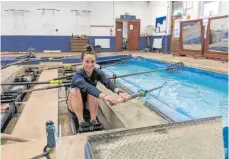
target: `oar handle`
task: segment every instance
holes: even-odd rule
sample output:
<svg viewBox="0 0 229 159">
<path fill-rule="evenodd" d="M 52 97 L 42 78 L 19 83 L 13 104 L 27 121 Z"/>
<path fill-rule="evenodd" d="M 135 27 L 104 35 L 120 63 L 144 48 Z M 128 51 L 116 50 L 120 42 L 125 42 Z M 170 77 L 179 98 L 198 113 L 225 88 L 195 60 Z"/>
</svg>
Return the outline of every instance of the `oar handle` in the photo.
<svg viewBox="0 0 229 159">
<path fill-rule="evenodd" d="M 154 91 L 163 87 L 167 82 L 164 82 L 164 84 L 160 86 L 149 90 L 145 90 L 144 92 L 144 90 L 140 90 L 139 92 L 135 94 L 130 96 L 126 101 L 128 101 L 134 99 L 138 97 L 145 97 L 146 96 L 148 92 L 150 92 Z M 121 98 L 119 100 L 118 98 L 118 103 L 116 104 L 110 103 L 111 106 L 116 105 L 125 101 L 123 100 L 125 99 Z"/>
</svg>

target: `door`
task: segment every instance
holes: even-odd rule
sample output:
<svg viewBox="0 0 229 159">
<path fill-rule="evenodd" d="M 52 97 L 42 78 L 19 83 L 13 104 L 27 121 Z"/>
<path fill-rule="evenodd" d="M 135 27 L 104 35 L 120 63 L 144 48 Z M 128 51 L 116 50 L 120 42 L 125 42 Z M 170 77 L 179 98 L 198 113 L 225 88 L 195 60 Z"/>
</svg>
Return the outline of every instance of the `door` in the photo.
<svg viewBox="0 0 229 159">
<path fill-rule="evenodd" d="M 181 17 L 177 17 L 173 16 L 172 18 L 171 29 L 172 33 L 171 34 L 170 49 L 171 54 L 175 54 L 174 55 L 178 54 L 178 52 L 180 48 L 180 39 L 179 37 L 180 33 L 180 23 L 182 20 L 182 18 Z"/>
<path fill-rule="evenodd" d="M 128 51 L 139 51 L 139 47 L 140 33 L 140 21 L 135 22 L 129 21 L 128 24 L 128 38 L 127 45 Z"/>
<path fill-rule="evenodd" d="M 123 27 L 123 23 L 120 21 L 116 21 L 116 33 L 115 31 L 116 39 L 116 51 L 122 51 L 122 44 L 123 30 L 122 31 Z"/>
</svg>

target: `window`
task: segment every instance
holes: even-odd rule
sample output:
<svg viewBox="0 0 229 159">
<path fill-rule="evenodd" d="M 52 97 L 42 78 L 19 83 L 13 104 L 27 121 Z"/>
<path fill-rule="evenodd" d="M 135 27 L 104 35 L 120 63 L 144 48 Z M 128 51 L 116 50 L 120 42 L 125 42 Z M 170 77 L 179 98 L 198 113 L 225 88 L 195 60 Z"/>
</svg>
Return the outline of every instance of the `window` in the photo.
<svg viewBox="0 0 229 159">
<path fill-rule="evenodd" d="M 212 16 L 217 16 L 219 11 L 219 2 L 217 1 L 207 1 L 203 2 L 203 14 L 201 14 L 205 17 Z"/>
</svg>

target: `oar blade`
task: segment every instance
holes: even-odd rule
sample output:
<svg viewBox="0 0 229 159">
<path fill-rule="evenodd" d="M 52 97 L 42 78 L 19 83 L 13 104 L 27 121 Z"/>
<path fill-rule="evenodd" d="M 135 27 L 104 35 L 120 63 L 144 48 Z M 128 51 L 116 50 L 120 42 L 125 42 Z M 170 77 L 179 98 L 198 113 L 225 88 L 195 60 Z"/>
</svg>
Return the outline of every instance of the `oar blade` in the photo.
<svg viewBox="0 0 229 159">
<path fill-rule="evenodd" d="M 184 70 L 184 66 L 183 62 L 180 62 L 173 64 L 168 67 L 167 67 L 166 71 L 169 73 L 174 73 L 172 74 L 176 73 L 179 73 L 183 71 Z"/>
</svg>

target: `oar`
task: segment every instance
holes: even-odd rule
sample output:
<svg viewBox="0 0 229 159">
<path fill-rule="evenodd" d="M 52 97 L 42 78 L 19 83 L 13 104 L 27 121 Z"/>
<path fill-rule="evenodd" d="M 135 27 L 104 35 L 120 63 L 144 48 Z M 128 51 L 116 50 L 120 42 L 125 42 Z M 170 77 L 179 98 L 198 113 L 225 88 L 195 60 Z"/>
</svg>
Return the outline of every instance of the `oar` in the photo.
<svg viewBox="0 0 229 159">
<path fill-rule="evenodd" d="M 74 74 L 69 75 L 65 76 L 64 76 L 52 79 L 54 80 L 58 80 L 65 79 L 71 77 L 73 77 Z"/>
<path fill-rule="evenodd" d="M 160 102 L 164 104 L 170 108 L 188 117 L 191 119 L 195 119 L 193 117 L 189 115 L 186 111 L 181 108 L 174 108 L 168 104 L 159 99 L 154 96 L 150 95 L 152 97 Z"/>
<path fill-rule="evenodd" d="M 156 72 L 160 71 L 165 70 L 170 73 L 178 73 L 183 71 L 184 70 L 184 66 L 182 62 L 178 62 L 180 63 L 173 64 L 165 68 L 155 70 L 147 71 L 138 73 L 130 74 L 122 75 L 116 76 L 118 75 L 113 75 L 113 77 L 109 77 L 109 79 L 113 79 L 125 77 L 137 75 L 142 74 Z M 73 76 L 75 74 L 71 74 L 71 75 L 64 76 L 52 79 L 54 80 L 58 80 L 68 78 Z"/>
<path fill-rule="evenodd" d="M 167 82 L 163 82 L 165 83 L 161 85 L 162 86 L 157 87 L 147 90 L 141 90 L 137 93 L 133 95 L 132 95 L 125 101 L 128 101 L 138 97 L 145 97 L 147 94 L 148 93 L 159 89 L 163 87 Z M 119 99 L 117 104 L 120 103 L 124 102 L 124 99 L 122 98 L 120 99 Z M 111 106 L 115 105 L 111 103 L 110 103 Z"/>
<path fill-rule="evenodd" d="M 37 59 L 34 59 L 26 61 L 21 64 L 24 64 L 34 62 L 39 62 L 45 60 L 51 61 L 56 60 L 56 59 L 52 57 L 48 57 L 47 59 L 39 59 L 41 58 Z"/>
<path fill-rule="evenodd" d="M 36 91 L 40 91 L 45 90 L 58 88 L 62 87 L 66 87 L 72 85 L 69 83 L 67 84 L 63 84 L 54 86 L 50 86 L 41 88 L 33 89 L 28 90 L 16 91 L 2 92 L 5 93 L 10 93 L 8 94 L 13 93 L 14 93 L 18 94 L 32 92 Z"/>
<path fill-rule="evenodd" d="M 3 66 L 0 68 L 3 69 L 9 67 L 13 65 L 20 64 L 28 60 L 29 59 L 22 59 L 24 60 L 17 61 Z"/>
<path fill-rule="evenodd" d="M 124 60 L 121 60 L 121 62 L 114 63 L 109 65 L 102 66 L 100 65 L 99 69 L 101 69 L 109 67 L 120 64 L 130 61 L 134 59 L 141 59 L 144 57 L 137 56 L 136 58 Z"/>
<path fill-rule="evenodd" d="M 26 54 L 28 55 L 18 56 L 14 59 L 19 59 L 32 58 L 36 58 L 36 56 L 32 54 Z"/>
<path fill-rule="evenodd" d="M 64 57 L 39 57 L 43 59 L 41 60 L 54 60 L 66 58 Z"/>
<path fill-rule="evenodd" d="M 78 66 L 82 64 L 83 63 L 79 63 L 75 64 L 66 64 L 62 66 L 53 67 L 41 69 L 40 70 L 36 70 L 36 72 L 47 70 L 57 69 L 62 68 L 67 69 L 71 69 L 73 65 L 74 66 Z"/>
<path fill-rule="evenodd" d="M 26 104 L 26 102 L 16 102 L 16 100 L 15 99 L 11 99 L 3 100 L 1 98 L 1 103 L 14 103 L 15 105 Z"/>
<path fill-rule="evenodd" d="M 25 85 L 40 84 L 58 84 L 71 83 L 71 81 L 56 80 L 50 80 L 48 81 L 43 81 L 29 82 L 21 82 L 11 83 L 7 83 L 1 84 L 1 86 L 12 85 Z"/>
<path fill-rule="evenodd" d="M 25 59 L 11 63 L 7 65 L 2 66 L 1 69 L 7 68 L 7 67 L 18 64 L 19 65 L 20 65 L 33 62 L 39 62 L 45 59 L 36 59 L 30 60 L 29 61 L 30 57 L 27 57 L 27 59 Z M 47 60 L 51 61 L 56 59 L 52 58 L 47 58 L 46 60 Z"/>
<path fill-rule="evenodd" d="M 126 77 L 138 75 L 143 74 L 156 72 L 165 70 L 169 73 L 178 73 L 183 71 L 184 69 L 184 64 L 182 62 L 178 62 L 180 63 L 173 64 L 165 68 L 158 69 L 149 71 L 142 72 L 130 74 L 122 75 L 117 76 L 119 75 L 113 75 L 113 77 L 109 77 L 109 79 L 113 79 Z"/>
<path fill-rule="evenodd" d="M 73 76 L 75 74 L 71 74 L 71 75 L 64 76 L 52 79 L 54 80 L 58 80 L 68 78 Z M 107 60 L 103 60 L 96 62 L 99 63 L 112 61 L 116 61 L 124 58 L 115 58 L 117 59 Z M 81 65 L 83 63 L 79 63 L 74 65 L 79 65 L 77 64 Z M 128 56 L 129 56 L 129 55 L 128 54 Z M 53 67 L 53 69 L 54 69 L 54 68 Z"/>
<path fill-rule="evenodd" d="M 60 68 L 70 69 L 74 66 L 78 66 L 83 64 L 81 63 L 77 63 L 75 64 L 68 64 L 61 66 L 54 67 L 42 69 L 35 71 L 37 72 L 45 70 L 59 69 Z M 123 59 L 124 58 L 114 58 L 116 59 L 106 60 L 97 61 L 97 63 L 107 62 L 111 61 Z M 55 78 L 58 79 L 64 79 L 65 77 L 66 76 L 59 78 Z M 126 58 L 125 56 L 124 60 Z"/>
</svg>

